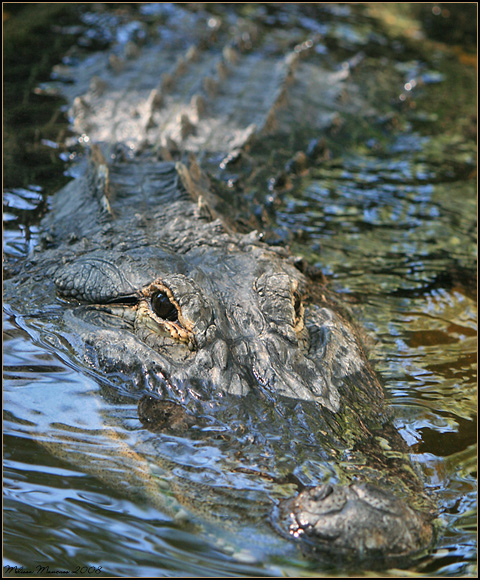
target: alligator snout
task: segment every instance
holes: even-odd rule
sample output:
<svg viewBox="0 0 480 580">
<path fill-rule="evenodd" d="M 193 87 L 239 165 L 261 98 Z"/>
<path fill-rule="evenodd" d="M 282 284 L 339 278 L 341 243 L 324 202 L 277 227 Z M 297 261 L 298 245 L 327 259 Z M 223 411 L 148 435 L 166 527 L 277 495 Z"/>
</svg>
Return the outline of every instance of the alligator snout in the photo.
<svg viewBox="0 0 480 580">
<path fill-rule="evenodd" d="M 306 489 L 293 498 L 283 501 L 279 507 L 280 526 L 294 538 L 302 541 L 309 551 L 334 560 L 349 561 L 377 561 L 381 563 L 410 558 L 428 548 L 433 538 L 432 526 L 425 516 L 417 512 L 401 500 L 385 491 L 368 484 L 353 484 L 347 487 L 328 484 Z"/>
</svg>

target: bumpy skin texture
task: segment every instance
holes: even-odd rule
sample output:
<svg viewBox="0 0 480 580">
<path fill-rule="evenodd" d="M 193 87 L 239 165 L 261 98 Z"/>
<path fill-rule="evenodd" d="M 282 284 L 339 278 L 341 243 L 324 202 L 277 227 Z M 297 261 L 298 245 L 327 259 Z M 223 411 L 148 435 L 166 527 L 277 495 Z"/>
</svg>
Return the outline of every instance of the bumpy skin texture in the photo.
<svg viewBox="0 0 480 580">
<path fill-rule="evenodd" d="M 409 464 L 399 436 L 391 429 L 391 419 L 378 381 L 368 362 L 353 327 L 338 313 L 326 290 L 316 305 L 307 298 L 314 284 L 296 266 L 287 251 L 262 244 L 256 231 L 246 236 L 232 231 L 219 219 L 211 220 L 198 216 L 198 205 L 187 199 L 200 197 L 207 182 L 204 175 L 198 183 L 190 177 L 190 193 L 180 183 L 188 168 L 153 161 L 145 154 L 139 159 L 110 166 L 110 184 L 118 192 L 111 209 L 118 217 L 113 219 L 91 212 L 92 202 L 88 173 L 97 170 L 92 162 L 86 176 L 73 182 L 55 197 L 50 233 L 55 233 L 55 211 L 67 212 L 72 195 L 86 213 L 90 209 L 89 220 L 59 222 L 62 229 L 68 222 L 77 230 L 70 243 L 43 251 L 29 268 L 19 290 L 39 302 L 47 298 L 41 293 L 52 284 L 65 309 L 63 323 L 68 331 L 82 339 L 84 356 L 107 373 L 122 372 L 151 393 L 139 405 L 139 416 L 143 426 L 156 432 L 186 433 L 195 423 L 194 412 L 204 413 L 210 402 L 223 397 L 243 398 L 258 408 L 249 420 L 258 421 L 267 406 L 289 409 L 297 415 L 299 433 L 305 433 L 304 421 L 312 431 L 306 442 L 308 448 L 315 439 L 319 454 L 327 458 L 330 448 L 347 445 L 354 449 L 353 478 L 389 485 L 391 475 L 402 495 L 417 494 L 416 503 L 428 507 L 422 515 L 387 491 L 380 492 L 371 487 L 334 485 L 326 500 L 323 488 L 308 488 L 287 502 L 279 501 L 274 527 L 324 559 L 343 557 L 356 563 L 399 563 L 432 544 L 430 505 L 422 493 L 420 481 Z M 177 498 L 194 511 L 203 507 L 193 499 L 197 494 L 189 487 L 176 487 Z M 266 465 L 270 477 L 286 477 L 272 456 Z M 152 174 L 157 176 L 155 188 L 149 186 Z M 250 461 L 258 461 L 256 449 Z M 88 229 L 88 242 L 81 228 Z M 132 174 L 138 182 L 132 187 Z M 165 191 L 171 196 L 165 204 Z"/>
<path fill-rule="evenodd" d="M 59 332 L 82 339 L 73 341 L 77 353 L 108 374 L 122 372 L 141 391 L 140 418 L 147 428 L 184 432 L 192 427 L 195 409 L 205 413 L 220 401 L 248 401 L 245 424 L 258 422 L 263 429 L 254 444 L 238 446 L 246 464 L 263 461 L 271 479 L 285 477 L 280 453 L 295 450 L 304 457 L 312 453 L 325 460 L 335 449 L 348 448 L 353 461 L 347 479 L 369 483 L 335 484 L 307 488 L 290 500 L 278 500 L 275 527 L 294 541 L 304 542 L 323 557 L 344 554 L 356 561 L 407 557 L 427 547 L 432 541 L 431 507 L 392 427 L 379 382 L 368 363 L 354 328 L 340 315 L 325 289 L 318 288 L 298 267 L 298 262 L 284 248 L 267 246 L 258 233 L 240 234 L 217 212 L 220 203 L 194 158 L 175 163 L 173 141 L 183 153 L 204 151 L 228 156 L 234 150 L 247 150 L 250 140 L 286 122 L 301 122 L 305 110 L 314 110 L 318 128 L 332 118 L 327 106 L 341 90 L 342 78 L 300 62 L 298 52 L 257 60 L 254 53 L 234 50 L 228 38 L 221 57 L 202 40 L 198 49 L 176 58 L 179 47 L 150 44 L 120 71 L 97 60 L 78 75 L 77 83 L 67 90 L 77 130 L 104 144 L 94 146 L 79 176 L 56 195 L 43 224 L 47 246 L 27 260 L 21 273 L 6 285 L 6 297 L 25 296 L 38 308 L 62 313 Z M 188 485 L 178 493 L 179 501 L 201 511 L 202 505 Z M 415 496 L 422 515 L 393 494 L 399 492 L 405 498 Z M 259 94 L 267 95 L 260 103 L 245 100 L 245 94 Z M 224 91 L 217 88 L 227 69 L 231 79 Z M 104 84 L 90 83 L 92 74 L 104 73 Z M 261 444 L 272 445 L 275 453 L 260 454 Z M 157 85 L 166 65 L 172 74 Z M 289 110 L 282 113 L 281 106 L 288 92 Z M 219 78 L 200 78 L 213 68 Z M 228 417 L 229 405 L 223 406 L 223 420 Z M 384 492 L 373 488 L 372 483 L 384 486 Z M 284 434 L 286 420 L 293 432 Z M 149 494 L 156 485 L 149 478 Z M 303 108 L 297 105 L 303 94 Z"/>
<path fill-rule="evenodd" d="M 341 385 L 346 377 L 356 377 L 366 400 L 382 400 L 383 395 L 374 375 L 370 370 L 351 326 L 326 303 L 305 305 L 301 299 L 307 296 L 309 281 L 293 264 L 284 249 L 271 248 L 259 241 L 255 232 L 247 236 L 228 231 L 219 219 L 210 221 L 197 217 L 197 206 L 185 199 L 186 193 L 181 188 L 168 204 L 162 202 L 166 191 L 171 191 L 179 179 L 175 165 L 166 163 L 149 163 L 146 158 L 112 168 L 110 181 L 117 194 L 112 210 L 121 217 L 109 222 L 106 231 L 101 214 L 96 231 L 89 233 L 90 250 L 79 258 L 72 243 L 72 258 L 65 257 L 66 264 L 53 266 L 50 271 L 58 294 L 96 307 L 80 307 L 69 314 L 69 321 L 89 344 L 95 345 L 104 368 L 143 369 L 146 360 L 158 366 L 169 382 L 178 385 L 197 382 L 232 395 L 245 395 L 253 389 L 270 395 L 316 402 L 334 413 L 341 409 Z M 153 304 L 159 291 L 176 312 L 176 320 L 168 321 L 155 314 Z M 127 165 L 140 182 L 136 189 L 131 187 L 132 176 L 124 183 Z M 201 196 L 201 185 L 189 178 L 192 198 Z M 71 197 L 70 190 L 56 196 L 55 204 L 64 209 L 67 205 L 61 197 Z M 122 253 L 116 249 L 125 244 L 125 232 L 134 232 L 134 237 Z M 139 208 L 146 206 L 142 214 L 128 215 L 132 207 Z M 129 344 L 127 353 L 117 354 L 126 340 Z M 155 188 L 149 187 L 153 172 L 156 176 Z M 103 249 L 107 236 L 112 250 Z M 95 229 L 91 215 L 87 227 Z M 128 198 L 121 193 L 130 187 Z"/>
<path fill-rule="evenodd" d="M 413 554 L 421 546 L 428 545 L 432 540 L 432 529 L 418 513 L 403 502 L 382 490 L 367 484 L 353 484 L 347 488 L 326 484 L 303 491 L 296 497 L 284 502 L 280 509 L 280 518 L 293 536 L 304 539 L 308 542 L 310 549 L 318 553 L 327 552 L 340 562 L 354 558 L 383 563 L 386 558 L 392 560 Z"/>
</svg>

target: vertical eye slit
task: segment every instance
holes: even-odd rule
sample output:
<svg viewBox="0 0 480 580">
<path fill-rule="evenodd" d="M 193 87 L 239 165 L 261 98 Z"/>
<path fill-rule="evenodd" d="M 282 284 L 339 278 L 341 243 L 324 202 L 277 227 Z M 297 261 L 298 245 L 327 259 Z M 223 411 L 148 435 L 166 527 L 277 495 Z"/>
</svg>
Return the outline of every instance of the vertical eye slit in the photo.
<svg viewBox="0 0 480 580">
<path fill-rule="evenodd" d="M 178 322 L 178 312 L 175 306 L 170 301 L 166 294 L 160 291 L 153 294 L 151 298 L 151 305 L 154 312 L 159 318 L 173 322 Z"/>
</svg>

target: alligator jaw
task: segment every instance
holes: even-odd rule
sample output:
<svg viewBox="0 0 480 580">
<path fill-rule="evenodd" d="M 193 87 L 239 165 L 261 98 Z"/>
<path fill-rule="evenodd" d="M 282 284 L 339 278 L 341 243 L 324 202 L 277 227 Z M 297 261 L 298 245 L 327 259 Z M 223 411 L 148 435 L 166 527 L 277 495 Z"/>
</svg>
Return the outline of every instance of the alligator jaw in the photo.
<svg viewBox="0 0 480 580">
<path fill-rule="evenodd" d="M 283 534 L 287 529 L 289 535 L 299 541 L 308 552 L 326 559 L 344 564 L 350 561 L 357 563 L 366 562 L 371 567 L 373 562 L 380 566 L 391 565 L 401 565 L 402 561 L 410 560 L 416 555 L 420 555 L 431 545 L 433 538 L 433 528 L 427 518 L 390 493 L 370 484 L 353 484 L 347 487 L 329 484 L 325 484 L 305 489 L 293 498 L 283 501 L 278 508 L 278 521 L 275 526 L 280 526 Z"/>
</svg>

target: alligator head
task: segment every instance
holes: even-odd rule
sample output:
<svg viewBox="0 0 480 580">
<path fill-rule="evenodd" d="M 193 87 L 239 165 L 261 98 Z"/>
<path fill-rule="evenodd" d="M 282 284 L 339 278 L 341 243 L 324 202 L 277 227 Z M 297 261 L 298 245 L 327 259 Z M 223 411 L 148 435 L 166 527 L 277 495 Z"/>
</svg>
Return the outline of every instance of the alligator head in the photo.
<svg viewBox="0 0 480 580">
<path fill-rule="evenodd" d="M 351 330 L 334 311 L 326 307 L 306 306 L 303 301 L 307 290 L 307 282 L 303 274 L 276 253 L 260 243 L 244 243 L 234 249 L 232 240 L 226 243 L 226 252 L 211 247 L 208 252 L 192 250 L 182 257 L 162 247 L 133 249 L 122 253 L 114 251 L 94 251 L 58 269 L 53 278 L 59 293 L 84 303 L 70 312 L 73 324 L 77 319 L 80 332 L 88 336 L 88 343 L 95 346 L 104 367 L 111 369 L 121 364 L 126 372 L 139 368 L 148 374 L 157 370 L 161 378 L 177 389 L 182 385 L 210 385 L 215 391 L 243 396 L 253 389 L 264 394 L 316 401 L 335 413 L 341 404 L 338 383 L 344 376 L 360 371 L 363 363 Z"/>
</svg>

